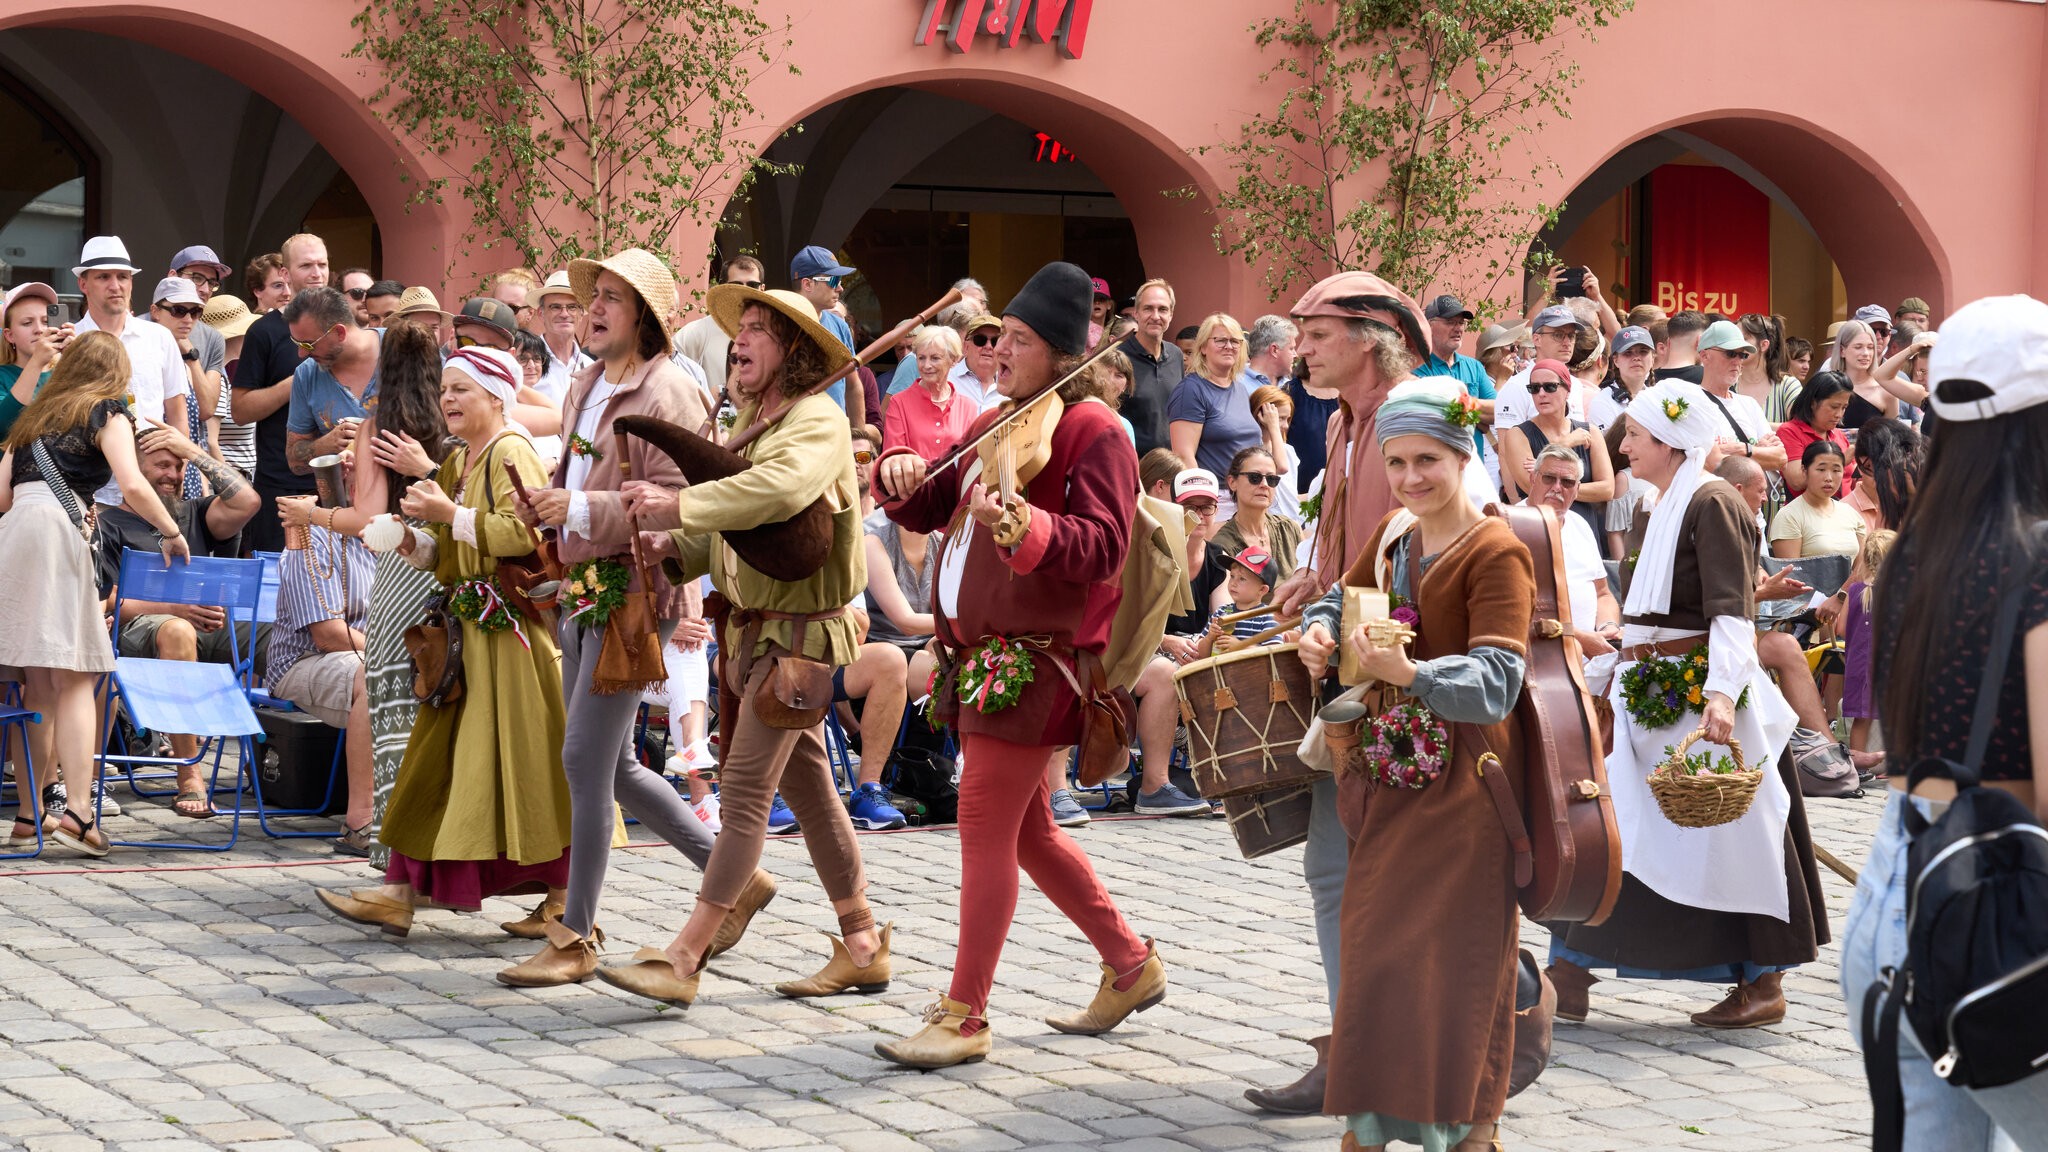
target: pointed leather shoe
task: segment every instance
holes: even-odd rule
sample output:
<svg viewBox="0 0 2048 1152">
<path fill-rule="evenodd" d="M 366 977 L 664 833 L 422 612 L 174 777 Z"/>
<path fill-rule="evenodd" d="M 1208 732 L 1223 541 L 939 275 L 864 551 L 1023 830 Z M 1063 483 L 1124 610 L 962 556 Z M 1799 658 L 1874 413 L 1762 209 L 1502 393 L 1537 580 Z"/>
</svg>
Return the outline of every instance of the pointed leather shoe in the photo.
<svg viewBox="0 0 2048 1152">
<path fill-rule="evenodd" d="M 1262 1110 L 1291 1115 L 1318 1114 L 1322 1112 L 1327 1079 L 1330 1036 L 1326 1035 L 1307 1041 L 1317 1053 L 1316 1064 L 1295 1082 L 1281 1087 L 1248 1089 L 1244 1094 L 1247 1100 Z"/>
<path fill-rule="evenodd" d="M 602 930 L 593 927 L 588 936 L 580 936 L 556 919 L 545 924 L 544 935 L 547 943 L 540 953 L 521 964 L 501 971 L 497 976 L 498 982 L 517 987 L 549 987 L 586 981 L 595 973 L 599 965 L 597 953 L 604 940 Z"/>
<path fill-rule="evenodd" d="M 1555 1019 L 1582 1023 L 1587 1017 L 1589 1010 L 1589 988 L 1600 980 L 1589 970 L 1569 961 L 1555 960 L 1544 970 L 1556 991 Z"/>
<path fill-rule="evenodd" d="M 1078 1015 L 1060 1018 L 1047 1018 L 1044 1022 L 1059 1032 L 1081 1035 L 1096 1035 L 1110 1031 L 1122 1023 L 1132 1013 L 1145 1010 L 1163 1001 L 1168 987 L 1164 967 L 1157 953 L 1156 942 L 1147 939 L 1147 955 L 1129 989 L 1120 991 L 1113 986 L 1120 977 L 1107 963 L 1102 965 L 1102 980 L 1089 1007 Z"/>
<path fill-rule="evenodd" d="M 971 1012 L 966 1005 L 943 996 L 924 1013 L 925 1027 L 907 1038 L 876 1043 L 875 1051 L 882 1058 L 906 1067 L 928 1070 L 985 1060 L 992 1048 L 992 1032 L 983 1016 Z M 969 1021 L 980 1023 L 979 1029 L 970 1035 L 962 1035 L 961 1030 Z"/>
<path fill-rule="evenodd" d="M 851 990 L 864 995 L 876 994 L 887 990 L 891 979 L 890 938 L 892 924 L 886 924 L 880 929 L 878 949 L 868 965 L 862 966 L 854 964 L 842 937 L 823 932 L 831 942 L 832 956 L 824 968 L 810 978 L 778 984 L 775 989 L 784 997 L 797 998 L 828 996 Z"/>
<path fill-rule="evenodd" d="M 735 906 L 726 914 L 705 954 L 705 963 L 736 946 L 746 931 L 754 915 L 774 899 L 777 893 L 777 887 L 772 875 L 758 868 L 741 893 Z"/>
<path fill-rule="evenodd" d="M 319 890 L 316 895 L 327 908 L 345 920 L 379 928 L 386 934 L 401 937 L 408 935 L 413 919 L 413 905 L 391 899 L 375 889 L 361 889 L 344 896 L 328 890 Z"/>
<path fill-rule="evenodd" d="M 660 949 L 644 947 L 636 952 L 629 963 L 598 968 L 596 975 L 607 983 L 640 996 L 685 1008 L 693 1004 L 699 989 L 702 965 L 687 978 L 678 979 L 668 955 Z"/>
<path fill-rule="evenodd" d="M 500 927 L 511 936 L 523 939 L 545 939 L 545 928 L 547 923 L 559 920 L 565 910 L 565 904 L 544 899 L 532 912 L 520 920 L 501 923 Z"/>
<path fill-rule="evenodd" d="M 1691 1015 L 1690 1020 L 1698 1026 L 1719 1029 L 1741 1029 L 1758 1027 L 1782 1021 L 1786 1013 L 1786 1004 L 1781 987 L 1781 973 L 1765 973 L 1755 983 L 1741 983 L 1735 986 L 1724 1000 L 1709 1010 Z"/>
</svg>

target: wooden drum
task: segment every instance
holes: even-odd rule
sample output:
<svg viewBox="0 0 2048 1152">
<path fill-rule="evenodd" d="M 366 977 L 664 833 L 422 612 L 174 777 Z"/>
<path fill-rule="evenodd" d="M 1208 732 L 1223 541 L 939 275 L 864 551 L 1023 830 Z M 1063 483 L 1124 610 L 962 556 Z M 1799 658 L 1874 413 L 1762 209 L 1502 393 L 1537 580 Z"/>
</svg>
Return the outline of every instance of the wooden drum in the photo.
<svg viewBox="0 0 2048 1152">
<path fill-rule="evenodd" d="M 1312 781 L 1319 773 L 1302 764 L 1295 754 L 1320 706 L 1318 694 L 1298 656 L 1298 644 L 1257 644 L 1189 663 L 1175 674 L 1182 718 L 1190 735 L 1190 771 L 1201 795 L 1211 800 L 1271 791 Z"/>
<path fill-rule="evenodd" d="M 1312 786 L 1299 786 L 1263 794 L 1234 796 L 1224 800 L 1224 810 L 1243 857 L 1250 860 L 1302 843 L 1308 837 L 1312 803 Z"/>
</svg>

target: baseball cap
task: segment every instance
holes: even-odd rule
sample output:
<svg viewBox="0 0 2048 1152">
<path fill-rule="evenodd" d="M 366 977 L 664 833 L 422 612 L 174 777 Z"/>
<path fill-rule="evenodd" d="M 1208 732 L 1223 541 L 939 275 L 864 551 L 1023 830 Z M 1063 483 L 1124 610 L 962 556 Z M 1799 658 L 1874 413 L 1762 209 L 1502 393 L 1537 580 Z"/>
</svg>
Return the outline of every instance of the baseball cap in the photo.
<svg viewBox="0 0 2048 1152">
<path fill-rule="evenodd" d="M 1700 351 L 1716 350 L 1755 349 L 1738 325 L 1730 321 L 1722 320 L 1710 324 L 1701 335 L 1698 345 Z"/>
<path fill-rule="evenodd" d="M 13 287 L 5 293 L 4 299 L 0 299 L 0 317 L 4 317 L 16 301 L 25 297 L 43 299 L 49 306 L 56 306 L 60 302 L 57 293 L 50 285 L 39 282 L 27 282 Z"/>
<path fill-rule="evenodd" d="M 1525 325 L 1511 325 L 1493 324 L 1486 328 L 1477 342 L 1477 352 L 1483 353 L 1502 347 L 1517 344 L 1528 337 L 1529 331 Z"/>
<path fill-rule="evenodd" d="M 1910 313 L 1931 314 L 1931 310 L 1926 300 L 1916 296 L 1904 298 L 1894 314 L 1901 315 Z"/>
<path fill-rule="evenodd" d="M 1568 307 L 1561 305 L 1552 305 L 1541 309 L 1530 326 L 1534 332 L 1556 327 L 1569 326 L 1576 328 L 1581 326 L 1579 319 Z"/>
<path fill-rule="evenodd" d="M 217 276 L 225 278 L 233 271 L 229 266 L 220 260 L 214 250 L 207 246 L 195 245 L 180 249 L 172 259 L 169 266 L 172 271 L 176 272 L 195 265 L 210 265 L 216 272 Z"/>
<path fill-rule="evenodd" d="M 509 334 L 516 330 L 516 315 L 510 305 L 490 297 L 478 297 L 467 300 L 455 318 L 455 322 L 458 326 L 464 321 L 489 324 Z"/>
<path fill-rule="evenodd" d="M 965 323 L 964 334 L 970 334 L 985 328 L 992 328 L 1001 329 L 1003 324 L 1001 319 L 991 314 L 982 313 L 969 318 Z"/>
<path fill-rule="evenodd" d="M 1183 469 L 1175 475 L 1173 486 L 1175 503 L 1186 503 L 1189 499 L 1204 497 L 1220 502 L 1221 488 L 1214 474 L 1203 468 Z"/>
<path fill-rule="evenodd" d="M 1468 320 L 1474 319 L 1474 313 L 1463 306 L 1456 296 L 1449 294 L 1442 294 L 1432 299 L 1424 308 L 1424 319 L 1433 319 L 1459 317 Z"/>
<path fill-rule="evenodd" d="M 1248 547 L 1231 557 L 1232 562 L 1244 567 L 1262 580 L 1267 588 L 1271 588 L 1275 585 L 1276 569 L 1272 555 L 1266 549 L 1255 547 Z"/>
<path fill-rule="evenodd" d="M 791 262 L 791 280 L 849 275 L 855 272 L 854 268 L 840 265 L 831 251 L 822 246 L 812 245 L 802 249 Z"/>
<path fill-rule="evenodd" d="M 1853 317 L 1857 321 L 1872 325 L 1881 324 L 1889 328 L 1893 326 L 1893 320 L 1891 315 L 1883 306 L 1873 304 L 1858 308 Z"/>
<path fill-rule="evenodd" d="M 1114 299 L 1113 294 L 1106 279 L 1098 277 L 1090 279 L 1093 290 L 1093 297 L 1100 299 Z"/>
<path fill-rule="evenodd" d="M 1940 328 L 1929 361 L 1929 405 L 1943 421 L 1976 421 L 2016 412 L 2048 401 L 2048 305 L 2025 294 L 1983 298 L 1956 311 Z M 1940 385 L 1951 380 L 1972 380 L 1990 389 L 1990 397 L 1969 401 L 1945 401 L 1939 397 Z"/>
<path fill-rule="evenodd" d="M 154 288 L 152 296 L 152 305 L 169 303 L 174 304 L 204 304 L 193 282 L 187 278 L 174 276 L 161 279 Z"/>
<path fill-rule="evenodd" d="M 1618 355 L 1637 347 L 1649 348 L 1654 350 L 1655 344 L 1654 338 L 1646 328 L 1639 326 L 1627 326 L 1616 332 L 1613 343 L 1613 354 Z"/>
</svg>

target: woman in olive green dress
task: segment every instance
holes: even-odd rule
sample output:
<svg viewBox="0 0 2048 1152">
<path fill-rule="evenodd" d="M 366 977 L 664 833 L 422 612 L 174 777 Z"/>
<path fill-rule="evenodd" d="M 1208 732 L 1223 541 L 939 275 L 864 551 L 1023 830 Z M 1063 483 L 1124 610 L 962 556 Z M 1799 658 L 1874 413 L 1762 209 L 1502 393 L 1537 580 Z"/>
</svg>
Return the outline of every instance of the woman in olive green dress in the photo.
<svg viewBox="0 0 2048 1152">
<path fill-rule="evenodd" d="M 510 354 L 475 346 L 456 351 L 445 366 L 442 405 L 451 433 L 469 445 L 450 454 L 434 480 L 414 484 L 402 501 L 405 514 L 429 527 L 407 529 L 397 550 L 416 566 L 433 569 L 463 630 L 464 689 L 459 699 L 440 708 L 422 705 L 381 829 L 381 840 L 392 850 L 383 888 L 318 894 L 339 916 L 402 936 L 409 930 L 415 904 L 474 910 L 486 896 L 547 893 L 539 915 L 561 908 L 570 841 L 570 803 L 560 757 L 564 725 L 557 652 L 551 633 L 512 607 L 495 577 L 500 559 L 532 554 L 533 535 L 515 516 L 509 465 L 525 477 L 542 476 L 542 465 L 526 435 L 506 424 L 505 413 L 521 375 Z"/>
</svg>

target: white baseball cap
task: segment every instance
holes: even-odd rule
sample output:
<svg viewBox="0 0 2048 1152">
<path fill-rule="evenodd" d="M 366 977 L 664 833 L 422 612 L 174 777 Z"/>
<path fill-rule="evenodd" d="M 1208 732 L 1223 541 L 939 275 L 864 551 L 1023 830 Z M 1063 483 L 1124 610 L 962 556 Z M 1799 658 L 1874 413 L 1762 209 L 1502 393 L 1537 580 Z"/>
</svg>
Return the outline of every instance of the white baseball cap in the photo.
<svg viewBox="0 0 2048 1152">
<path fill-rule="evenodd" d="M 1175 503 L 1183 503 L 1192 498 L 1204 497 L 1220 502 L 1221 488 L 1216 476 L 1205 468 L 1184 469 L 1176 474 L 1173 485 Z"/>
<path fill-rule="evenodd" d="M 184 277 L 172 276 L 160 280 L 153 291 L 152 304 L 206 304 L 198 295 L 194 282 Z"/>
<path fill-rule="evenodd" d="M 1982 298 L 1958 310 L 1942 325 L 1931 355 L 1929 371 L 1930 405 L 1940 419 L 1954 421 L 1982 420 L 2016 412 L 2048 401 L 2048 304 L 2023 294 Z M 1938 397 L 1940 385 L 1951 380 L 1972 380 L 1991 390 L 1987 398 L 1970 401 L 1944 401 Z"/>
<path fill-rule="evenodd" d="M 38 298 L 55 307 L 59 302 L 58 295 L 52 287 L 40 282 L 27 282 L 13 287 L 5 293 L 4 299 L 0 299 L 0 318 L 4 318 L 18 300 L 24 297 Z"/>
</svg>

